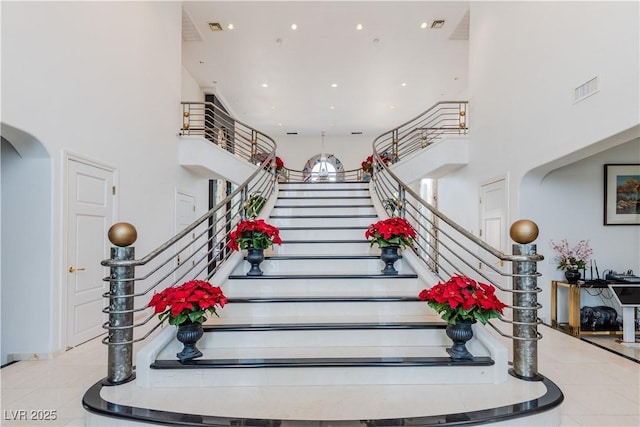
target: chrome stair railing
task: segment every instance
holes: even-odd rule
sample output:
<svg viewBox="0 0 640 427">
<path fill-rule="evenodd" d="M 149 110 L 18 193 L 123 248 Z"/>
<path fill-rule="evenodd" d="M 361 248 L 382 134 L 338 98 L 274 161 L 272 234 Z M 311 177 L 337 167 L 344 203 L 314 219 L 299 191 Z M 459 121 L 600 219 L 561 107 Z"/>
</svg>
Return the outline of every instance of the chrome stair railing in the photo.
<svg viewBox="0 0 640 427">
<path fill-rule="evenodd" d="M 320 179 L 312 172 L 290 169 L 285 167 L 278 179 L 282 182 L 326 182 L 330 181 L 343 182 L 363 181 L 363 169 L 357 169 L 342 171 L 328 173 L 327 177 Z"/>
<path fill-rule="evenodd" d="M 148 323 L 157 316 L 147 306 L 153 290 L 160 290 L 193 279 L 210 280 L 221 268 L 232 252 L 227 246 L 231 230 L 239 220 L 251 216 L 256 216 L 274 192 L 276 179 L 274 167 L 259 168 L 223 200 L 191 224 L 157 248 L 141 258 L 135 258 L 135 248 L 131 246 L 136 240 L 137 232 L 131 224 L 123 223 L 114 224 L 109 231 L 109 238 L 115 246 L 111 248 L 111 257 L 100 264 L 110 268 L 110 275 L 103 280 L 110 282 L 110 290 L 103 295 L 107 302 L 103 311 L 110 318 L 102 325 L 108 332 L 103 341 L 108 347 L 108 372 L 106 382 L 112 384 L 124 383 L 133 379 L 133 343 L 142 341 L 151 336 L 161 325 Z M 228 125 L 228 134 L 233 141 L 225 147 L 249 161 L 271 165 L 275 157 L 276 143 L 268 136 L 228 116 L 222 123 Z M 182 103 L 191 118 L 194 105 L 202 106 L 209 103 Z M 148 324 L 139 337 L 134 337 L 134 330 L 139 331 Z M 208 123 L 204 128 L 204 134 L 210 130 Z M 211 104 L 211 108 L 216 111 L 216 107 Z"/>
<path fill-rule="evenodd" d="M 507 305 L 512 311 L 512 320 L 502 317 L 501 321 L 512 324 L 513 335 L 504 334 L 498 327 L 489 323 L 498 334 L 513 339 L 514 363 L 513 374 L 517 377 L 527 379 L 540 379 L 537 370 L 537 341 L 543 336 L 536 330 L 541 321 L 536 313 L 541 306 L 537 301 L 537 294 L 542 290 L 537 287 L 537 274 L 536 263 L 544 258 L 536 253 L 536 245 L 531 243 L 537 236 L 537 226 L 529 220 L 516 221 L 511 228 L 511 236 L 519 242 L 513 245 L 512 254 L 505 254 L 469 232 L 426 201 L 392 172 L 392 164 L 446 136 L 466 134 L 466 102 L 437 103 L 423 114 L 375 139 L 373 143 L 374 172 L 372 197 L 377 198 L 390 216 L 402 216 L 413 224 L 418 234 L 412 249 L 437 279 L 445 281 L 454 274 L 461 274 L 492 285 L 507 295 L 512 294 L 512 303 Z M 391 155 L 392 163 L 387 165 L 382 159 Z M 431 134 L 425 131 L 431 129 Z"/>
</svg>

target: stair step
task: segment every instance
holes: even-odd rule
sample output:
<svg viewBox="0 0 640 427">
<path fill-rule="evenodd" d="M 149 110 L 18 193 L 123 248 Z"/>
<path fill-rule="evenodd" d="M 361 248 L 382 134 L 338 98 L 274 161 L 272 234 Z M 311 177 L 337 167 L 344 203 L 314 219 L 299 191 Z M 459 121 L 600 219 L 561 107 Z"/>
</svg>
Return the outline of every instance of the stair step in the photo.
<svg viewBox="0 0 640 427">
<path fill-rule="evenodd" d="M 367 228 L 373 223 L 377 221 L 377 215 L 373 214 L 365 215 L 278 215 L 271 215 L 268 222 L 277 227 L 312 227 L 321 224 L 328 227 L 363 227 Z"/>
<path fill-rule="evenodd" d="M 289 197 L 293 197 L 314 198 L 319 196 L 324 198 L 329 197 L 335 198 L 344 197 L 370 197 L 370 193 L 369 190 L 364 188 L 360 189 L 355 188 L 351 189 L 347 188 L 343 189 L 281 189 L 279 191 L 278 196 Z"/>
<path fill-rule="evenodd" d="M 420 366 L 424 367 L 443 366 L 491 366 L 495 363 L 488 357 L 476 357 L 472 360 L 460 361 L 452 361 L 450 357 L 369 357 L 347 358 L 334 357 L 330 358 L 286 358 L 264 359 L 199 359 L 183 362 L 175 360 L 158 360 L 151 365 L 151 369 L 189 369 L 242 368 L 313 368 L 336 367 L 374 367 L 378 366 L 395 367 L 401 367 Z"/>
<path fill-rule="evenodd" d="M 343 275 L 347 278 L 369 275 L 378 276 L 386 264 L 377 257 L 371 256 L 363 258 L 345 257 L 306 257 L 302 258 L 292 257 L 277 257 L 269 256 L 259 266 L 265 275 L 271 275 L 286 276 L 290 275 L 319 276 L 329 275 L 333 278 L 339 278 Z M 399 274 L 404 276 L 409 275 L 416 277 L 415 272 L 405 260 L 399 258 L 394 265 Z M 237 265 L 231 274 L 230 279 L 245 275 L 252 268 L 247 260 Z"/>
</svg>

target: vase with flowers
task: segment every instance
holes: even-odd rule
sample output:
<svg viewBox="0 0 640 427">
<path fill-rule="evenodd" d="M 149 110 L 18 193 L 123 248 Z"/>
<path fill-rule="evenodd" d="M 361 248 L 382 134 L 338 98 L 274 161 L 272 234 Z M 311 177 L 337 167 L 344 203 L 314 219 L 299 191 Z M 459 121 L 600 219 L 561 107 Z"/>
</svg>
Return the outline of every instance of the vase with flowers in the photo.
<svg viewBox="0 0 640 427">
<path fill-rule="evenodd" d="M 232 249 L 238 251 L 244 249 L 248 250 L 246 259 L 250 263 L 251 267 L 247 274 L 249 276 L 260 276 L 264 273 L 260 269 L 259 265 L 264 259 L 264 249 L 271 247 L 275 244 L 281 245 L 282 241 L 279 235 L 279 229 L 267 223 L 262 219 L 251 219 L 240 221 L 237 225 L 235 230 L 230 233 L 228 246 Z"/>
<path fill-rule="evenodd" d="M 381 250 L 381 260 L 385 263 L 385 267 L 381 272 L 386 275 L 397 275 L 398 273 L 394 266 L 395 261 L 399 258 L 398 250 L 412 244 L 417 235 L 416 231 L 404 218 L 398 217 L 391 217 L 371 224 L 365 233 L 365 237 L 369 240 L 372 247 L 376 243 Z"/>
<path fill-rule="evenodd" d="M 179 327 L 176 337 L 184 346 L 182 351 L 175 356 L 182 362 L 203 356 L 196 346 L 197 341 L 204 335 L 202 324 L 206 321 L 206 314 L 217 315 L 216 307 L 222 308 L 227 304 L 227 299 L 220 288 L 213 286 L 208 282 L 201 280 L 190 280 L 178 286 L 166 288 L 159 293 L 155 293 L 148 304 L 159 316 L 161 322 L 168 320 L 169 324 Z"/>
<path fill-rule="evenodd" d="M 569 247 L 568 239 L 563 239 L 558 242 L 550 241 L 551 245 L 555 253 L 555 258 L 558 262 L 557 269 L 565 271 L 565 277 L 568 283 L 573 284 L 577 283 L 581 276 L 580 270 L 585 270 L 589 258 L 593 253 L 587 240 L 580 240 L 577 245 L 572 248 Z"/>
<path fill-rule="evenodd" d="M 422 290 L 418 296 L 420 300 L 426 301 L 428 305 L 436 311 L 447 324 L 446 333 L 452 340 L 454 345 L 446 351 L 453 360 L 470 360 L 474 357 L 466 348 L 466 342 L 473 337 L 472 324 L 478 321 L 484 325 L 492 318 L 500 318 L 506 305 L 497 298 L 494 286 L 478 282 L 468 277 L 460 275 L 455 275 L 445 282 L 440 282 L 429 289 Z"/>
</svg>

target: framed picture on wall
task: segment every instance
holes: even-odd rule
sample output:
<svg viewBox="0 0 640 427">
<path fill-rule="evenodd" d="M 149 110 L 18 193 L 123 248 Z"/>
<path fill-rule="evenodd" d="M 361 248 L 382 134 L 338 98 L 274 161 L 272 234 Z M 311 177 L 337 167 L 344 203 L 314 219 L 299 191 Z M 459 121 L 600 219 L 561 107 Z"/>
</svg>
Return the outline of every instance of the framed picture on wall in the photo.
<svg viewBox="0 0 640 427">
<path fill-rule="evenodd" d="M 604 164 L 604 225 L 640 225 L 640 164 Z"/>
</svg>

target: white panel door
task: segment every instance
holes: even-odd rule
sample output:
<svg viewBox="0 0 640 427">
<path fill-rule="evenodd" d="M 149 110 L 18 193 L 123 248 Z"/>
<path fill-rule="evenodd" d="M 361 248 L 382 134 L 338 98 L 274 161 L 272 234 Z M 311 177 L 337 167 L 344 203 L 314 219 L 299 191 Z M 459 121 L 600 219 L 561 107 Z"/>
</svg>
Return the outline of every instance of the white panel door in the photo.
<svg viewBox="0 0 640 427">
<path fill-rule="evenodd" d="M 480 186 L 480 215 L 481 237 L 485 242 L 506 254 L 507 239 L 506 218 L 507 197 L 506 188 L 506 180 L 502 178 Z M 502 287 L 511 288 L 511 281 L 492 270 L 485 268 L 483 270 L 485 274 Z M 511 304 L 511 294 L 497 290 L 497 294 L 501 300 L 507 304 Z M 502 272 L 505 266 L 500 262 L 498 262 L 493 265 Z"/>
<path fill-rule="evenodd" d="M 108 288 L 108 283 L 102 280 L 108 273 L 108 269 L 99 265 L 101 261 L 109 257 L 108 228 L 112 225 L 114 216 L 114 171 L 68 158 L 67 193 L 67 252 L 66 256 L 67 266 L 67 347 L 75 346 L 105 332 L 101 326 L 107 318 L 102 310 L 106 303 L 102 295 Z"/>
<path fill-rule="evenodd" d="M 197 231 L 193 231 L 186 236 L 182 238 L 176 246 L 176 251 L 179 251 L 178 255 L 175 260 L 177 269 L 175 273 L 174 278 L 179 284 L 185 281 L 193 279 L 194 272 L 188 270 L 194 267 L 198 254 L 192 256 L 194 252 L 193 244 Z M 176 192 L 176 223 L 175 230 L 177 234 L 195 221 L 195 198 L 191 195 L 178 191 Z"/>
</svg>

